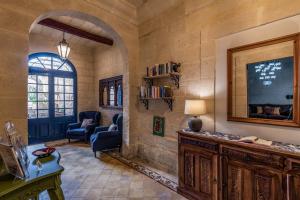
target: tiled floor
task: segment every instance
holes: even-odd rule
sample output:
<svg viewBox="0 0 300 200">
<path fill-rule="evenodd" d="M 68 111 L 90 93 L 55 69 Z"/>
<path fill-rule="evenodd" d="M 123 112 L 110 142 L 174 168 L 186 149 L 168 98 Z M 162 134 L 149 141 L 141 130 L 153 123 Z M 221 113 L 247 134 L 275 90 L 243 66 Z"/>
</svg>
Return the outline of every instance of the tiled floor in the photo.
<svg viewBox="0 0 300 200">
<path fill-rule="evenodd" d="M 152 179 L 140 173 L 105 154 L 98 154 L 98 158 L 94 158 L 93 153 L 89 147 L 85 145 L 81 145 L 74 143 L 74 144 L 57 147 L 58 150 L 61 154 L 62 158 L 60 163 L 65 169 L 62 175 L 62 186 L 66 200 L 89 200 L 112 199 L 120 200 L 131 199 L 156 199 L 169 200 L 185 199 L 185 198 L 173 191 L 158 183 Z M 48 199 L 47 192 L 41 195 L 41 200 Z"/>
</svg>

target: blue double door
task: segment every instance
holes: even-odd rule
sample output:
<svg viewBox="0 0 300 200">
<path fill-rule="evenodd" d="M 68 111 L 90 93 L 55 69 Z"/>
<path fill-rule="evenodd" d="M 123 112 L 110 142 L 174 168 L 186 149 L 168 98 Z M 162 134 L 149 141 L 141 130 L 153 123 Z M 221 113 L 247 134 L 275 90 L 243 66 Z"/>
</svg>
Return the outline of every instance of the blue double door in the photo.
<svg viewBox="0 0 300 200">
<path fill-rule="evenodd" d="M 76 122 L 77 111 L 76 98 L 76 79 L 72 73 L 62 72 L 59 71 L 55 72 L 49 72 L 41 71 L 37 70 L 30 70 L 28 77 L 28 122 L 29 140 L 29 144 L 33 144 L 56 140 L 65 138 L 67 126 L 70 123 Z"/>
</svg>

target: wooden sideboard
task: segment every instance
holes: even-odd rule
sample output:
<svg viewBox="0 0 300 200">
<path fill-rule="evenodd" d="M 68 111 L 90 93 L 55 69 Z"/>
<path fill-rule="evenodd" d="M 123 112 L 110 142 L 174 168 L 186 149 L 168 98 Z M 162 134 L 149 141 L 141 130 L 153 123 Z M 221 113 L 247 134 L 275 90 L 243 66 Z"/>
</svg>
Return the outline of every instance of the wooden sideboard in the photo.
<svg viewBox="0 0 300 200">
<path fill-rule="evenodd" d="M 178 131 L 179 169 L 179 183 L 178 192 L 189 199 L 214 200 L 300 200 L 300 154 L 290 151 L 286 151 L 279 148 L 264 146 L 265 145 L 248 144 L 211 135 L 183 132 L 185 131 Z"/>
</svg>

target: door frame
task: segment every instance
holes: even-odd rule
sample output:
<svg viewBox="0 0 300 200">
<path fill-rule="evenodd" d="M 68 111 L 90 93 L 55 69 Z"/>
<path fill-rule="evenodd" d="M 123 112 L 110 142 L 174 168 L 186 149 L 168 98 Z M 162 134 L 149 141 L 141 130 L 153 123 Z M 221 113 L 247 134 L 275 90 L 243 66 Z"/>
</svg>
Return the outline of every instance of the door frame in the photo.
<svg viewBox="0 0 300 200">
<path fill-rule="evenodd" d="M 56 131 L 55 127 L 56 119 L 65 118 L 71 120 L 65 120 L 67 121 L 71 121 L 76 122 L 78 113 L 77 107 L 78 103 L 77 80 L 77 72 L 75 67 L 74 66 L 68 59 L 64 60 L 61 59 L 60 56 L 54 53 L 46 52 L 40 52 L 38 53 L 34 53 L 29 55 L 28 57 L 28 61 L 37 57 L 41 57 L 43 56 L 47 57 L 51 57 L 59 59 L 64 63 L 66 63 L 71 67 L 72 71 L 72 72 L 57 70 L 41 68 L 28 66 L 28 76 L 31 75 L 44 75 L 48 76 L 48 83 L 49 87 L 48 94 L 49 94 L 48 99 L 48 118 L 40 118 L 40 120 L 44 121 L 48 119 L 49 121 L 49 131 L 53 131 L 51 132 L 56 136 L 48 139 L 45 139 L 41 138 L 41 141 L 51 141 L 59 139 L 62 139 L 61 136 L 57 137 L 56 135 Z M 73 104 L 74 102 L 73 108 L 74 116 L 69 116 L 55 117 L 55 106 L 54 101 L 55 103 L 54 78 L 56 77 L 67 78 L 71 78 L 74 80 L 73 83 L 73 98 L 74 96 Z M 66 137 L 65 132 L 66 131 L 66 127 L 64 127 L 64 138 Z M 28 119 L 28 128 L 29 126 L 29 122 L 32 120 L 36 120 L 34 119 Z M 30 130 L 28 130 L 28 138 L 30 134 Z"/>
</svg>

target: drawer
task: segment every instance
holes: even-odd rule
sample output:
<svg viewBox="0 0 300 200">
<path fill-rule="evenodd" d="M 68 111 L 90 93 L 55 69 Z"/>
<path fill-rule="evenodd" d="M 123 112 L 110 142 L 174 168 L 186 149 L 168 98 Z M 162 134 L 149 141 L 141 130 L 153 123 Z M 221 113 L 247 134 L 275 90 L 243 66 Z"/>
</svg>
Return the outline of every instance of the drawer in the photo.
<svg viewBox="0 0 300 200">
<path fill-rule="evenodd" d="M 267 152 L 255 152 L 250 150 L 246 150 L 237 148 L 231 148 L 226 146 L 222 146 L 221 149 L 221 155 L 226 158 L 230 160 L 242 162 L 250 166 L 250 165 L 254 165 L 267 166 L 277 169 L 282 170 L 284 169 L 284 161 L 285 159 L 281 156 L 275 154 L 271 154 Z"/>
<path fill-rule="evenodd" d="M 184 137 L 180 137 L 179 144 L 182 145 L 189 145 L 202 148 L 203 149 L 208 150 L 214 152 L 218 152 L 219 150 L 219 144 L 211 141 L 207 141 L 198 139 Z"/>
</svg>

